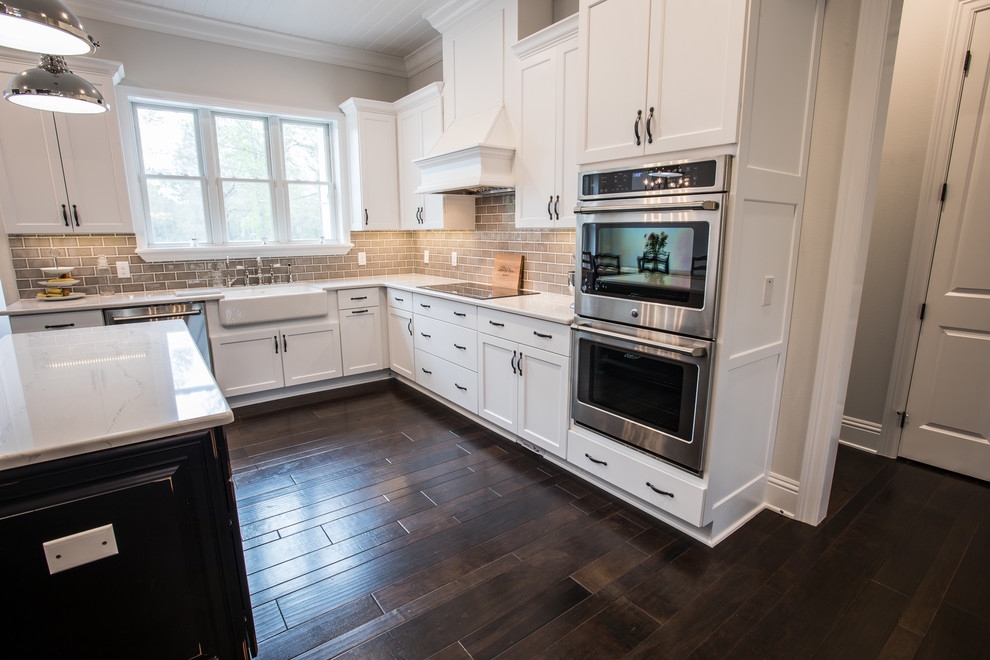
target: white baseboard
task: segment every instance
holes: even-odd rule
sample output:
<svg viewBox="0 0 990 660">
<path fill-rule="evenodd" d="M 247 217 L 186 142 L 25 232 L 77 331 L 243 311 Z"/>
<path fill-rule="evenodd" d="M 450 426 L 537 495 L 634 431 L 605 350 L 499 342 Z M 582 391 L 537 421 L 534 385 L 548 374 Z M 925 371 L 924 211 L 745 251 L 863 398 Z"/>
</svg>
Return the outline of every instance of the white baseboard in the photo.
<svg viewBox="0 0 990 660">
<path fill-rule="evenodd" d="M 878 452 L 882 428 L 881 424 L 851 417 L 843 416 L 840 431 L 839 443 L 872 453 Z"/>
<path fill-rule="evenodd" d="M 771 472 L 767 482 L 766 497 L 766 507 L 776 512 L 791 518 L 795 518 L 795 512 L 797 508 L 798 494 L 800 487 L 800 482 Z"/>
</svg>

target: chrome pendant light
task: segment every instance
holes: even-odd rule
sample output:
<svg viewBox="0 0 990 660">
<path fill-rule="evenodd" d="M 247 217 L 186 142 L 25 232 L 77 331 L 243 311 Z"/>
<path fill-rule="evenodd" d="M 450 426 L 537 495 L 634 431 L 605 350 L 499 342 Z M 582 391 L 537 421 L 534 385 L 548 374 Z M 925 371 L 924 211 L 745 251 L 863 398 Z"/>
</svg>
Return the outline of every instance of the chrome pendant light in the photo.
<svg viewBox="0 0 990 660">
<path fill-rule="evenodd" d="M 80 114 L 95 114 L 107 111 L 109 107 L 102 95 L 92 84 L 68 70 L 64 56 L 42 55 L 39 66 L 22 72 L 14 77 L 4 92 L 4 98 L 16 104 L 42 110 Z"/>
<path fill-rule="evenodd" d="M 87 34 L 80 20 L 60 0 L 10 0 L 0 2 L 0 46 L 39 53 L 48 53 L 56 55 L 83 55 L 93 53 L 98 44 Z"/>
</svg>

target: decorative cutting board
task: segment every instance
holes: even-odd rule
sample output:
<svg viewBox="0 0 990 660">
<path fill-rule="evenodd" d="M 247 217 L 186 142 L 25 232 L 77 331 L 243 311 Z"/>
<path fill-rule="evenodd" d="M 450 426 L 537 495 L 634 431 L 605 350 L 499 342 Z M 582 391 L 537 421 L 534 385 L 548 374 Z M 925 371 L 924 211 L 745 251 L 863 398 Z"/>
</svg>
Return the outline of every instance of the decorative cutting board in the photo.
<svg viewBox="0 0 990 660">
<path fill-rule="evenodd" d="M 492 287 L 494 288 L 518 290 L 522 287 L 523 263 L 524 256 L 520 254 L 511 254 L 497 253 L 495 257 L 492 278 Z"/>
</svg>

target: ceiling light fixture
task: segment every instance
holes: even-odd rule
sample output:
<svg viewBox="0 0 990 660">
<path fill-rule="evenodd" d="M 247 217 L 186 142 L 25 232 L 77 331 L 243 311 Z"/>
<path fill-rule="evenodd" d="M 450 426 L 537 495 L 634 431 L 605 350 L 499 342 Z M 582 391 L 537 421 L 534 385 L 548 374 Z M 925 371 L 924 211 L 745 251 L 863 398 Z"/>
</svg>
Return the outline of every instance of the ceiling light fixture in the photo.
<svg viewBox="0 0 990 660">
<path fill-rule="evenodd" d="M 5 99 L 19 105 L 42 110 L 79 114 L 95 114 L 107 111 L 109 106 L 102 95 L 92 84 L 69 71 L 64 56 L 42 55 L 38 67 L 26 70 L 15 76 L 3 93 Z"/>
<path fill-rule="evenodd" d="M 60 0 L 12 0 L 8 2 L 0 2 L 0 46 L 39 53 L 49 53 L 57 55 L 83 55 L 93 53 L 98 45 L 86 32 L 80 20 Z"/>
</svg>

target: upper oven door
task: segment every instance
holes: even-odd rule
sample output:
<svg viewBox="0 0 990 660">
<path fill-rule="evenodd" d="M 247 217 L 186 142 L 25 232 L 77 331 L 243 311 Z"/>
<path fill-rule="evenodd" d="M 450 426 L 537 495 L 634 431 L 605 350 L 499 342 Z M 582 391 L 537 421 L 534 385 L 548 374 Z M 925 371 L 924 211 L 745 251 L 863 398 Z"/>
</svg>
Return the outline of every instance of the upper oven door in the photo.
<svg viewBox="0 0 990 660">
<path fill-rule="evenodd" d="M 580 278 L 576 293 L 575 313 L 583 316 L 645 328 L 711 339 L 715 337 L 718 271 L 725 194 L 712 194 L 582 202 L 578 208 L 577 255 L 580 265 Z"/>
</svg>

